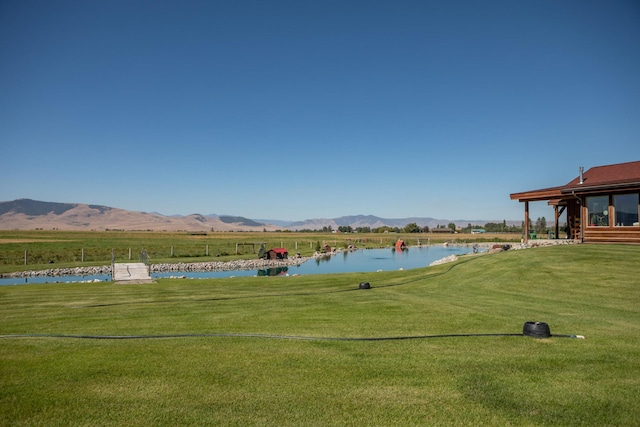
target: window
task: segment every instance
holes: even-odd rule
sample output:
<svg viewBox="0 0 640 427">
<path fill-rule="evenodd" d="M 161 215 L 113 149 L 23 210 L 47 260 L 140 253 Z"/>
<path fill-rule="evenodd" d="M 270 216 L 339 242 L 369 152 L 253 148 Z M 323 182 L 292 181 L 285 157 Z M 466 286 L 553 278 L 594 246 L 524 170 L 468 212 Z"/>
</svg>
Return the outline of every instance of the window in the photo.
<svg viewBox="0 0 640 427">
<path fill-rule="evenodd" d="M 615 212 L 615 226 L 629 226 L 638 225 L 638 215 L 639 195 L 637 194 L 631 194 L 613 195 L 613 204 Z"/>
<path fill-rule="evenodd" d="M 587 197 L 586 202 L 588 213 L 589 222 L 588 225 L 591 226 L 609 226 L 609 217 L 608 213 L 609 201 L 609 196 L 594 196 L 592 197 Z"/>
</svg>

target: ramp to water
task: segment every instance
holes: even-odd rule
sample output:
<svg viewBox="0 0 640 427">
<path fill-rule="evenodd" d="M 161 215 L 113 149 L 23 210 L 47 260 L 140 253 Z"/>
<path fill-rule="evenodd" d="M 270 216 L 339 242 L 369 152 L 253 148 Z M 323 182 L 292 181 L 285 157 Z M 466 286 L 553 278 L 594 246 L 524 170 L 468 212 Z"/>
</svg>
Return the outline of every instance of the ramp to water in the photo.
<svg viewBox="0 0 640 427">
<path fill-rule="evenodd" d="M 127 282 L 148 283 L 152 282 L 152 278 L 150 276 L 147 267 L 144 263 L 115 263 L 114 268 L 113 280 L 116 282 Z"/>
</svg>

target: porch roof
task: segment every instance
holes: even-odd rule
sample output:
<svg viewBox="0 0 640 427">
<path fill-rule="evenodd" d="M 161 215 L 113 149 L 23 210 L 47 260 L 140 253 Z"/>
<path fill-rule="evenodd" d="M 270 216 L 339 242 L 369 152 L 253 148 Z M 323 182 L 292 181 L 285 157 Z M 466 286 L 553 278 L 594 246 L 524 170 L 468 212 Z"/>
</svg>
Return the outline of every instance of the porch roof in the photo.
<svg viewBox="0 0 640 427">
<path fill-rule="evenodd" d="M 576 193 L 596 193 L 610 190 L 632 188 L 640 188 L 640 161 L 631 162 L 593 167 L 582 174 L 582 184 L 579 176 L 563 186 L 554 187 L 510 194 L 510 198 L 521 202 L 528 201 L 541 201 L 546 200 L 553 201 L 556 205 L 560 200 L 572 197 Z"/>
</svg>

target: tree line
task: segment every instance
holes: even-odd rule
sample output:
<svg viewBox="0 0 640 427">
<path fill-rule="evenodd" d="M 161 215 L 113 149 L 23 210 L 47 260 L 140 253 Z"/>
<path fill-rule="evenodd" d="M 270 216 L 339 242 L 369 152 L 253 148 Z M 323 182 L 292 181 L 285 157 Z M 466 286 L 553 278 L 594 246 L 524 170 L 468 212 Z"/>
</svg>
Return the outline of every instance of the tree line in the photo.
<svg viewBox="0 0 640 427">
<path fill-rule="evenodd" d="M 504 219 L 501 223 L 487 223 L 483 225 L 473 225 L 470 223 L 464 227 L 457 227 L 455 223 L 451 222 L 446 225 L 438 225 L 433 228 L 440 229 L 449 229 L 453 232 L 464 233 L 470 233 L 475 229 L 482 229 L 488 233 L 524 233 L 524 221 L 519 225 L 508 225 Z M 427 226 L 422 227 L 415 223 L 410 223 L 403 227 L 396 227 L 386 226 L 371 228 L 373 227 L 366 227 L 338 226 L 336 231 L 342 233 L 428 233 L 433 230 Z M 541 234 L 546 234 L 548 230 L 545 217 L 538 217 L 534 224 L 529 219 L 529 229 Z M 299 232 L 319 232 L 334 233 L 333 226 L 325 226 L 321 229 L 313 229 L 296 230 Z"/>
</svg>

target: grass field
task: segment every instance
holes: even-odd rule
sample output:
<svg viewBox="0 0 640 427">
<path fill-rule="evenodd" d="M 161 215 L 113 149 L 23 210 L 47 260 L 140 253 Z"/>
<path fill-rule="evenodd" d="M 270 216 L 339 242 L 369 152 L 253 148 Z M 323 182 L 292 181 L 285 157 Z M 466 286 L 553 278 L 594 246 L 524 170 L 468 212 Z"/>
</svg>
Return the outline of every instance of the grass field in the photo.
<svg viewBox="0 0 640 427">
<path fill-rule="evenodd" d="M 575 245 L 533 249 L 462 258 L 456 263 L 411 271 L 296 277 L 263 277 L 205 280 L 162 280 L 150 285 L 76 284 L 4 286 L 0 292 L 0 425 L 19 425 L 355 425 L 404 426 L 413 425 L 640 426 L 640 247 L 617 245 Z M 423 337 L 428 335 L 521 333 L 524 321 L 547 321 L 553 334 L 585 334 L 585 340 L 556 337 L 541 340 L 523 336 L 485 336 Z M 341 340 L 345 338 L 393 338 L 423 336 L 418 339 Z M 360 281 L 370 281 L 372 290 L 357 290 Z M 113 336 L 155 336 L 151 338 L 118 339 Z"/>
</svg>

